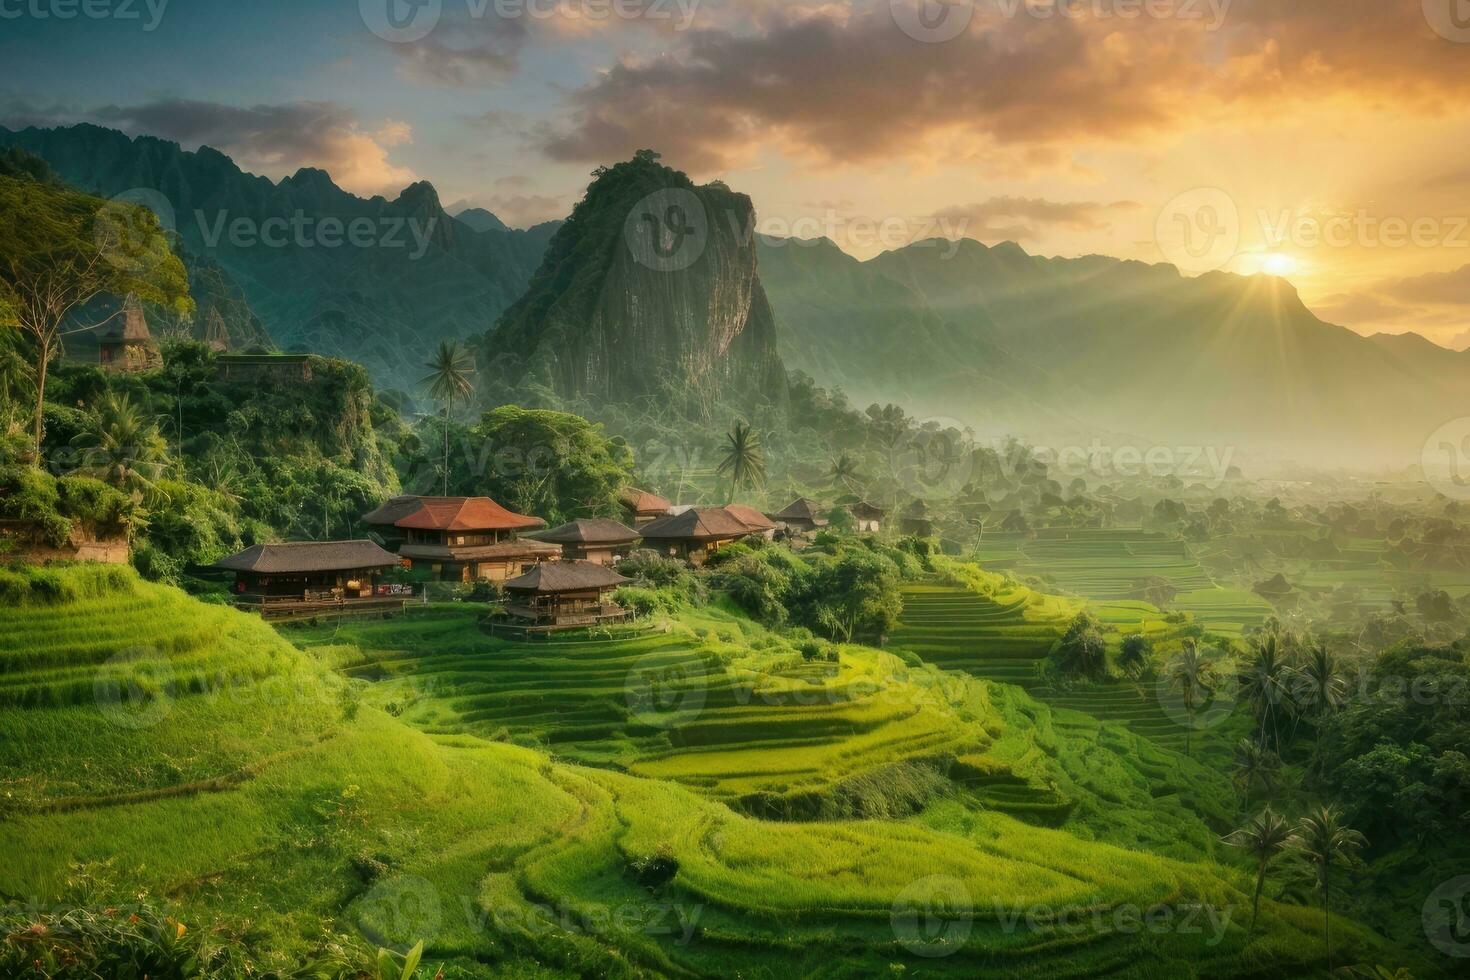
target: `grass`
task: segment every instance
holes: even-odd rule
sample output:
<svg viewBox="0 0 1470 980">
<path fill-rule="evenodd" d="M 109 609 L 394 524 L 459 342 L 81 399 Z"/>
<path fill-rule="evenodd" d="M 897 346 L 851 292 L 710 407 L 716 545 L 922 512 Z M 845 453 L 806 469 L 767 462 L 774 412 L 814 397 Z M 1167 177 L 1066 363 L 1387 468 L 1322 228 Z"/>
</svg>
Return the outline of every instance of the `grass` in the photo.
<svg viewBox="0 0 1470 980">
<path fill-rule="evenodd" d="M 9 609 L 0 620 L 0 683 L 29 693 L 0 707 L 0 831 L 7 843 L 0 892 L 49 903 L 124 904 L 148 893 L 193 929 L 250 942 L 284 972 L 326 948 L 427 943 L 430 958 L 464 975 L 520 977 L 688 975 L 851 976 L 888 973 L 893 963 L 925 976 L 1258 975 L 1263 965 L 1305 974 L 1321 966 L 1315 911 L 1267 903 L 1262 930 L 1246 949 L 1240 916 L 1220 935 L 1118 929 L 1116 915 L 1132 906 L 1244 908 L 1249 881 L 1210 859 L 1207 817 L 1219 777 L 1120 728 L 1050 710 L 1018 689 L 908 665 L 881 651 L 845 647 L 837 664 L 805 664 L 779 639 L 725 609 L 680 618 L 659 635 L 510 648 L 481 634 L 465 611 L 437 609 L 398 620 L 276 632 L 255 619 L 130 579 L 122 591 Z M 947 758 L 942 789 L 882 816 L 832 821 L 760 820 L 740 807 L 749 790 L 873 801 L 900 786 L 934 788 L 920 773 Z M 71 667 L 109 662 L 143 638 L 151 659 L 135 696 L 81 698 Z M 938 947 L 904 915 L 932 882 L 960 889 L 962 930 Z M 631 709 L 618 677 L 646 669 L 662 686 L 655 712 Z M 1337 926 L 1344 958 L 1375 953 L 1373 938 L 1346 920 Z M 45 643 L 52 629 L 75 629 L 74 639 Z M 702 708 L 680 700 L 693 688 L 706 694 Z M 104 609 L 112 640 L 94 629 Z"/>
</svg>

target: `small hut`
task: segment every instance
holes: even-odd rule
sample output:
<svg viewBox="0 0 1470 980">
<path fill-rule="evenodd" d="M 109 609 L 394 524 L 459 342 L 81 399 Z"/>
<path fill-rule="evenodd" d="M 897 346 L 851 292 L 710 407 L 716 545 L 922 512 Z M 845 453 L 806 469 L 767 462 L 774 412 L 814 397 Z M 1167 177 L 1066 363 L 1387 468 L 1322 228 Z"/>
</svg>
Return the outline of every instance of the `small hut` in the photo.
<svg viewBox="0 0 1470 980">
<path fill-rule="evenodd" d="M 629 580 L 601 563 L 577 559 L 541 563 L 524 574 L 504 582 L 507 598 L 506 611 L 515 626 L 527 632 L 579 628 L 626 620 L 629 615 L 626 610 L 610 601 L 610 592 Z"/>
<path fill-rule="evenodd" d="M 818 503 L 806 497 L 800 497 L 774 515 L 775 520 L 783 523 L 793 531 L 802 533 L 814 531 L 829 525 L 829 520 Z"/>
<path fill-rule="evenodd" d="M 620 493 L 619 502 L 627 516 L 629 522 L 633 528 L 640 528 L 668 514 L 673 505 L 666 499 L 658 495 L 634 488 L 626 488 Z"/>
<path fill-rule="evenodd" d="M 858 531 L 872 533 L 880 533 L 883 520 L 886 516 L 886 510 L 866 501 L 858 501 L 847 508 L 855 520 Z"/>
<path fill-rule="evenodd" d="M 932 536 L 934 531 L 933 522 L 930 517 L 926 503 L 922 500 L 916 498 L 902 513 L 900 523 L 900 530 L 902 534 L 923 537 Z"/>
<path fill-rule="evenodd" d="M 100 364 L 104 369 L 124 373 L 133 373 L 157 369 L 162 366 L 162 358 L 156 342 L 150 332 L 141 303 L 136 295 L 128 294 L 119 316 L 120 320 L 101 335 L 99 345 Z"/>
<path fill-rule="evenodd" d="M 561 545 L 563 557 L 570 559 L 582 559 L 609 566 L 627 557 L 640 538 L 639 532 L 615 520 L 609 519 L 577 519 L 549 530 L 531 533 L 527 536 L 540 541 Z"/>
<path fill-rule="evenodd" d="M 236 572 L 232 592 L 237 606 L 257 610 L 270 617 L 297 614 L 313 615 L 371 607 L 401 608 L 408 590 L 382 583 L 383 575 L 399 565 L 399 559 L 370 540 L 258 544 L 216 562 L 217 568 Z"/>
<path fill-rule="evenodd" d="M 646 547 L 668 556 L 683 558 L 695 565 L 700 565 L 718 548 L 758 532 L 730 513 L 727 508 L 709 507 L 691 507 L 679 513 L 666 515 L 639 529 Z"/>
</svg>

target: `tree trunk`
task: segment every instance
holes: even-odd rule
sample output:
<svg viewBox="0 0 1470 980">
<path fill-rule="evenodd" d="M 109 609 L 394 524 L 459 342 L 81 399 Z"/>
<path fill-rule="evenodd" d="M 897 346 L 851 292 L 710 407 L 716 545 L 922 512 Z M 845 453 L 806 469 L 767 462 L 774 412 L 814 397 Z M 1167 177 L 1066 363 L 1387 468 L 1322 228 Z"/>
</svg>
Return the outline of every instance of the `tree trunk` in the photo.
<svg viewBox="0 0 1470 980">
<path fill-rule="evenodd" d="M 1324 925 L 1324 938 L 1326 949 L 1327 964 L 1329 975 L 1332 971 L 1332 954 L 1330 930 L 1330 883 L 1329 879 L 1330 871 L 1324 866 L 1323 882 L 1324 894 L 1323 903 Z"/>
<path fill-rule="evenodd" d="M 36 407 L 34 419 L 34 446 L 37 466 L 41 465 L 42 455 L 42 442 L 44 435 L 44 399 L 47 376 L 47 370 L 51 353 L 49 341 L 38 341 L 39 357 L 36 374 Z"/>
<path fill-rule="evenodd" d="M 442 465 L 443 467 L 443 496 L 448 497 L 449 455 L 449 425 L 450 403 L 446 401 L 444 420 L 444 452 Z"/>
<path fill-rule="evenodd" d="M 1252 915 L 1246 941 L 1249 941 L 1256 927 L 1260 900 L 1262 893 L 1267 868 L 1263 860 L 1259 865 L 1257 881 L 1253 899 Z"/>
</svg>

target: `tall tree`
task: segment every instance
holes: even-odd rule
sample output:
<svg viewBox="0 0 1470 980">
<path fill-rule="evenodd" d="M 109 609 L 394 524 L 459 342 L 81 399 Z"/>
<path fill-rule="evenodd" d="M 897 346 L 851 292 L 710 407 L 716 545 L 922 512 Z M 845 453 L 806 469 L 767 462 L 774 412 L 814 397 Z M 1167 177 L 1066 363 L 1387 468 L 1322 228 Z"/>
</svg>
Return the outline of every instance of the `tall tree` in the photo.
<svg viewBox="0 0 1470 980">
<path fill-rule="evenodd" d="M 1248 929 L 1247 941 L 1253 933 L 1256 926 L 1261 896 L 1271 862 L 1285 850 L 1291 837 L 1291 829 L 1287 820 L 1273 811 L 1269 805 L 1263 811 L 1252 818 L 1245 825 L 1223 839 L 1225 843 L 1240 848 L 1256 862 L 1257 872 L 1250 925 Z"/>
<path fill-rule="evenodd" d="M 1281 761 L 1278 755 L 1254 738 L 1242 738 L 1237 744 L 1234 756 L 1235 777 L 1242 790 L 1244 808 L 1249 809 L 1251 788 L 1258 782 L 1262 783 L 1268 796 L 1273 792 L 1276 778 L 1281 768 Z"/>
<path fill-rule="evenodd" d="M 64 334 L 94 329 L 100 324 L 73 324 L 72 317 L 97 296 L 135 294 L 141 299 L 171 306 L 182 316 L 192 311 L 185 268 L 171 250 L 155 215 L 144 207 L 103 199 L 27 179 L 0 178 L 0 291 L 14 321 L 34 349 L 34 450 L 39 461 L 44 435 L 44 402 L 49 362 L 60 352 Z"/>
<path fill-rule="evenodd" d="M 1258 725 L 1258 741 L 1265 743 L 1269 734 L 1272 747 L 1280 751 L 1280 716 L 1291 709 L 1294 678 L 1294 671 L 1287 658 L 1285 641 L 1276 630 L 1269 630 L 1255 640 L 1253 654 L 1239 674 L 1240 692 L 1252 702 Z"/>
<path fill-rule="evenodd" d="M 127 492 L 143 497 L 155 495 L 159 481 L 169 464 L 166 442 L 158 428 L 126 394 L 107 392 L 88 416 L 86 426 L 71 441 L 82 453 L 78 472 L 101 480 Z"/>
<path fill-rule="evenodd" d="M 833 486 L 841 487 L 851 492 L 855 491 L 860 485 L 859 462 L 847 453 L 843 453 L 833 460 L 828 475 Z"/>
<path fill-rule="evenodd" d="M 1186 755 L 1192 755 L 1192 733 L 1194 729 L 1196 713 L 1202 698 L 1209 694 L 1214 673 L 1214 663 L 1204 656 L 1193 639 L 1186 639 L 1179 654 L 1168 664 L 1167 681 L 1179 692 L 1189 720 L 1186 730 Z"/>
<path fill-rule="evenodd" d="M 1328 972 L 1332 971 L 1332 956 L 1330 922 L 1330 901 L 1331 875 L 1333 868 L 1349 862 L 1353 856 L 1368 843 L 1361 833 L 1342 824 L 1335 806 L 1323 806 L 1301 818 L 1297 828 L 1289 837 L 1288 846 L 1299 852 L 1314 869 L 1317 887 L 1322 891 L 1324 942 L 1326 947 Z"/>
<path fill-rule="evenodd" d="M 734 427 L 726 436 L 726 445 L 723 458 L 717 470 L 717 474 L 729 474 L 731 481 L 730 503 L 734 502 L 741 486 L 753 487 L 762 484 L 765 478 L 765 462 L 759 435 L 745 422 L 737 421 Z"/>
<path fill-rule="evenodd" d="M 453 404 L 458 399 L 468 397 L 473 389 L 472 378 L 475 368 L 472 354 L 457 341 L 441 341 L 433 357 L 424 366 L 431 372 L 420 382 L 428 385 L 430 394 L 443 405 L 444 420 L 443 493 L 447 497 L 450 466 L 449 451 L 449 425 Z"/>
</svg>

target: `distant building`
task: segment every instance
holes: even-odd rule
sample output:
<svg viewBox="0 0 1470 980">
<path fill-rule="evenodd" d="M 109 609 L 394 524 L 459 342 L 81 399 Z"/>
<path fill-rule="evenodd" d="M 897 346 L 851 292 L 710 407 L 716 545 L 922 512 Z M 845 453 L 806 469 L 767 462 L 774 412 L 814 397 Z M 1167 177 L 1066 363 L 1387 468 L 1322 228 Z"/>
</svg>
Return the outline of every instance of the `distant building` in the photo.
<svg viewBox="0 0 1470 980">
<path fill-rule="evenodd" d="M 132 373 L 157 369 L 162 366 L 162 358 L 156 342 L 150 332 L 141 303 L 136 295 L 130 294 L 125 300 L 117 322 L 101 335 L 99 346 L 100 364 L 107 370 L 126 373 Z"/>
<path fill-rule="evenodd" d="M 525 632 L 540 632 L 594 626 L 628 619 L 628 611 L 610 601 L 610 593 L 619 586 L 631 581 L 602 564 L 583 560 L 544 562 L 523 574 L 505 582 L 504 587 L 507 596 L 506 611 L 515 626 Z"/>
<path fill-rule="evenodd" d="M 784 524 L 793 531 L 802 532 L 809 532 L 828 526 L 830 522 L 818 503 L 808 498 L 800 497 L 781 511 L 773 515 L 774 519 Z"/>
<path fill-rule="evenodd" d="M 243 383 L 309 383 L 313 378 L 310 354 L 255 353 L 241 354 L 222 354 L 215 359 L 217 375 L 221 381 Z"/>
<path fill-rule="evenodd" d="M 540 518 L 516 514 L 487 497 L 446 497 L 396 496 L 362 518 L 413 570 L 427 570 L 436 580 L 467 582 L 486 580 L 502 582 L 516 576 L 543 561 L 560 557 L 563 549 L 557 544 L 519 537 L 520 531 L 546 526 Z"/>
<path fill-rule="evenodd" d="M 528 536 L 540 541 L 561 545 L 563 557 L 569 559 L 582 559 L 609 566 L 627 557 L 641 537 L 639 532 L 613 519 L 579 519 L 546 531 L 533 532 Z"/>
<path fill-rule="evenodd" d="M 655 494 L 633 488 L 627 488 L 621 492 L 619 501 L 627 516 L 632 527 L 638 528 L 668 514 L 672 506 L 671 502 L 664 498 Z"/>
<path fill-rule="evenodd" d="M 747 505 L 734 503 L 724 506 L 724 511 L 746 526 L 751 532 L 769 540 L 773 539 L 777 528 L 776 523 L 759 511 Z"/>
<path fill-rule="evenodd" d="M 261 612 L 267 619 L 366 612 L 390 612 L 401 609 L 408 593 L 406 587 L 383 584 L 382 577 L 398 565 L 398 558 L 369 540 L 259 544 L 217 562 L 215 567 L 236 572 L 231 592 L 237 607 Z"/>
<path fill-rule="evenodd" d="M 900 532 L 906 535 L 915 535 L 921 537 L 928 537 L 933 535 L 934 528 L 928 512 L 927 506 L 923 500 L 915 499 L 902 513 L 900 520 Z"/>
<path fill-rule="evenodd" d="M 645 546 L 667 556 L 682 558 L 695 565 L 700 565 L 719 548 L 757 532 L 724 508 L 710 507 L 692 507 L 677 514 L 669 514 L 650 523 L 640 529 Z"/>
<path fill-rule="evenodd" d="M 216 308 L 211 308 L 205 320 L 205 327 L 202 339 L 204 344 L 217 354 L 223 354 L 229 352 L 230 344 L 228 330 L 221 315 Z"/>
<path fill-rule="evenodd" d="M 877 533 L 881 531 L 882 522 L 886 515 L 886 510 L 866 501 L 858 501 L 847 508 L 855 520 L 858 531 L 862 532 Z"/>
</svg>

